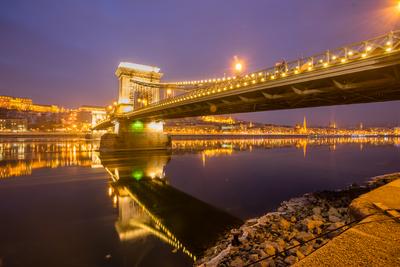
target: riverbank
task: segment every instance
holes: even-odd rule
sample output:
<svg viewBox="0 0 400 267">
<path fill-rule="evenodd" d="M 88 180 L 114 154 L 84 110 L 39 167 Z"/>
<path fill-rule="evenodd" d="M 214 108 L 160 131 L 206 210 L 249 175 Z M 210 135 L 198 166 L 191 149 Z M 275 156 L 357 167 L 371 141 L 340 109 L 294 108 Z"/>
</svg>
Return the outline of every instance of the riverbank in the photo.
<svg viewBox="0 0 400 267">
<path fill-rule="evenodd" d="M 354 185 L 341 191 L 327 191 L 308 194 L 282 202 L 276 212 L 272 212 L 257 218 L 248 220 L 238 229 L 234 229 L 215 245 L 207 250 L 202 258 L 194 264 L 200 266 L 245 266 L 252 264 L 252 266 L 288 266 L 296 263 L 326 244 L 334 237 L 351 226 L 353 219 L 347 209 L 353 200 L 361 195 L 400 177 L 400 173 L 374 177 L 366 184 L 362 186 Z"/>
<path fill-rule="evenodd" d="M 95 134 L 88 132 L 0 132 L 0 138 L 4 140 L 23 139 L 27 139 L 25 138 L 34 139 L 41 139 L 64 138 L 70 138 L 89 139 L 100 140 L 100 138 L 102 134 L 100 133 L 95 133 Z"/>
</svg>

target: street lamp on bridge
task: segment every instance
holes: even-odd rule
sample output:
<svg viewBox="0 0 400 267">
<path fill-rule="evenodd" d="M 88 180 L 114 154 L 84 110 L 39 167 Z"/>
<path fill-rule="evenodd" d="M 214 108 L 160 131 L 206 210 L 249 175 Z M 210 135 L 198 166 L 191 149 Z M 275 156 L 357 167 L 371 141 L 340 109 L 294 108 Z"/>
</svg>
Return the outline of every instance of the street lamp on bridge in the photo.
<svg viewBox="0 0 400 267">
<path fill-rule="evenodd" d="M 243 71 L 244 68 L 243 63 L 236 55 L 234 58 L 234 64 L 233 69 L 234 67 L 234 72 L 236 75 L 240 75 Z"/>
</svg>

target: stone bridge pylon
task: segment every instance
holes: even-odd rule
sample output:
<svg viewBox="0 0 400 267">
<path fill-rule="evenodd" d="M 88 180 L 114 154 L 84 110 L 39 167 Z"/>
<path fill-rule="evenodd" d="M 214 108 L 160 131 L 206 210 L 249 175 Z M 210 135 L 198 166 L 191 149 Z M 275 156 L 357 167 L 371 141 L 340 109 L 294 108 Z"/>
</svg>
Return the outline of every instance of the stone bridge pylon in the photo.
<svg viewBox="0 0 400 267">
<path fill-rule="evenodd" d="M 125 62 L 121 62 L 118 67 L 115 73 L 118 79 L 119 86 L 118 93 L 118 100 L 112 115 L 116 117 L 125 113 L 145 107 L 150 104 L 160 101 L 161 98 L 171 95 L 171 92 L 156 85 L 160 83 L 161 76 L 163 75 L 158 67 Z M 171 141 L 169 136 L 163 133 L 163 121 L 155 121 L 150 119 L 134 121 L 122 118 L 114 121 L 114 132 L 104 134 L 101 139 L 100 150 L 138 150 L 161 149 L 169 148 Z"/>
</svg>

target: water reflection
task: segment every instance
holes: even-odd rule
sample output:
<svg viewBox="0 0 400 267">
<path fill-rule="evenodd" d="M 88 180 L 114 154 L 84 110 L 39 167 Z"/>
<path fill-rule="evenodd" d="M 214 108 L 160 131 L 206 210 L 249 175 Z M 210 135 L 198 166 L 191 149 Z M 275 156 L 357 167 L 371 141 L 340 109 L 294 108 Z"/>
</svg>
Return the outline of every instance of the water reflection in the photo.
<svg viewBox="0 0 400 267">
<path fill-rule="evenodd" d="M 98 153 L 99 143 L 95 141 L 91 141 L 67 139 L 68 140 L 57 140 L 41 142 L 27 141 L 0 142 L 0 179 L 5 178 L 26 175 L 31 175 L 35 169 L 46 168 L 54 168 L 70 166 L 79 166 L 95 168 L 102 168 Z M 172 154 L 177 155 L 190 153 L 201 154 L 201 159 L 204 167 L 208 158 L 223 156 L 228 156 L 241 151 L 251 151 L 254 149 L 268 149 L 294 147 L 303 150 L 303 156 L 307 157 L 307 148 L 318 146 L 329 146 L 330 150 L 336 150 L 337 145 L 354 144 L 358 145 L 361 152 L 367 146 L 382 146 L 389 145 L 400 146 L 400 137 L 353 137 L 323 138 L 289 138 L 242 138 L 232 139 L 228 138 L 208 139 L 175 139 L 172 143 Z M 150 164 L 146 167 L 146 175 L 150 177 L 161 177 L 165 175 L 162 170 L 157 167 L 159 159 L 153 158 L 146 164 Z M 138 179 L 145 174 L 138 170 L 130 174 Z"/>
<path fill-rule="evenodd" d="M 10 259 L 17 261 L 21 254 L 18 245 L 26 242 L 28 248 L 46 239 L 37 228 L 43 227 L 58 234 L 68 232 L 63 236 L 47 235 L 47 248 L 24 258 L 28 262 L 35 257 L 41 260 L 43 251 L 63 249 L 53 244 L 70 244 L 67 250 L 86 251 L 89 247 L 99 249 L 92 255 L 97 258 L 109 254 L 116 263 L 112 266 L 129 265 L 155 266 L 164 264 L 171 266 L 190 265 L 193 260 L 226 229 L 241 222 L 236 217 L 246 219 L 276 208 L 281 201 L 312 191 L 341 188 L 353 182 L 362 182 L 365 178 L 388 172 L 398 171 L 400 137 L 353 138 L 242 138 L 174 139 L 170 151 L 138 153 L 101 154 L 97 151 L 98 143 L 84 140 L 68 140 L 34 141 L 20 140 L 9 142 L 0 142 L 0 179 L 0 209 L 3 224 L 0 243 L 0 251 L 16 251 L 5 255 Z M 97 264 L 79 264 L 87 266 L 107 266 L 96 261 Z M 26 179 L 4 178 L 32 175 Z M 48 179 L 65 181 L 58 183 L 48 183 Z M 71 235 L 79 238 L 65 242 Z M 65 227 L 64 231 L 59 231 L 57 227 Z M 25 222 L 18 227 L 15 222 Z M 75 168 L 55 169 L 70 166 Z M 36 177 L 38 181 L 29 185 Z M 29 234 L 32 239 L 27 243 Z M 19 239 L 14 238 L 20 233 Z"/>
<path fill-rule="evenodd" d="M 65 140 L 45 142 L 27 142 L 23 141 L 13 142 L 6 142 L 0 143 L 0 179 L 17 176 L 30 175 L 32 174 L 33 170 L 43 168 L 54 168 L 70 166 L 101 167 L 97 153 L 94 151 L 98 149 L 98 144 L 95 142 L 88 142 L 80 140 L 74 140 Z"/>
<path fill-rule="evenodd" d="M 110 175 L 113 181 L 110 186 L 109 194 L 119 209 L 119 218 L 115 226 L 121 241 L 136 241 L 151 235 L 170 245 L 174 251 L 184 253 L 193 260 L 199 255 L 221 235 L 228 229 L 235 225 L 239 225 L 242 221 L 231 215 L 170 186 L 164 172 L 164 168 L 171 158 L 171 151 L 154 151 L 156 152 L 138 153 L 132 155 L 128 153 L 108 154 L 101 153 L 100 157 L 103 165 Z"/>
<path fill-rule="evenodd" d="M 285 138 L 262 138 L 212 139 L 174 139 L 172 143 L 173 154 L 197 153 L 201 154 L 202 163 L 205 168 L 207 158 L 222 156 L 229 156 L 236 152 L 245 151 L 253 151 L 253 149 L 269 149 L 295 147 L 303 151 L 303 156 L 307 157 L 307 148 L 319 146 L 328 146 L 330 150 L 335 151 L 338 145 L 345 145 L 354 144 L 358 145 L 361 152 L 365 146 L 380 146 L 391 145 L 400 146 L 400 137 L 347 137 L 305 138 L 293 138 L 289 137 Z"/>
<path fill-rule="evenodd" d="M 172 143 L 172 147 L 174 150 L 191 151 L 195 151 L 204 150 L 210 148 L 220 148 L 238 150 L 251 150 L 254 148 L 265 148 L 269 149 L 273 148 L 292 147 L 302 148 L 305 146 L 318 146 L 323 145 L 334 146 L 340 144 L 351 144 L 380 146 L 385 145 L 400 145 L 400 137 L 339 137 L 333 138 L 329 137 L 323 138 L 289 138 L 243 138 L 233 139 L 229 138 L 223 139 L 175 139 Z"/>
</svg>

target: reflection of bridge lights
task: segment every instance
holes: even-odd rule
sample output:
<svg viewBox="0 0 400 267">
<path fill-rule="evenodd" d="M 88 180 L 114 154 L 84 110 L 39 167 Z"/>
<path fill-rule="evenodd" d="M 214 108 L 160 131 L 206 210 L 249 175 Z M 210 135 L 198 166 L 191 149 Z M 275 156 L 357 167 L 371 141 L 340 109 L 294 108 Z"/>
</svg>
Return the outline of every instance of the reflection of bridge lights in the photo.
<svg viewBox="0 0 400 267">
<path fill-rule="evenodd" d="M 144 174 L 142 170 L 134 170 L 132 173 L 132 177 L 136 180 L 138 181 L 142 179 Z"/>
<path fill-rule="evenodd" d="M 113 198 L 113 206 L 116 207 L 118 202 L 118 197 L 115 195 Z"/>
</svg>

